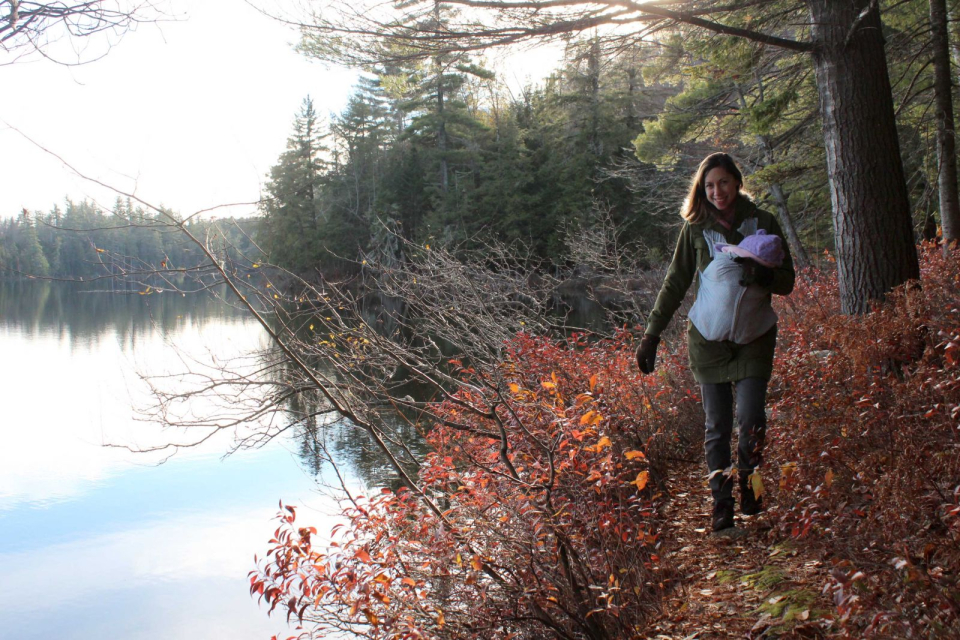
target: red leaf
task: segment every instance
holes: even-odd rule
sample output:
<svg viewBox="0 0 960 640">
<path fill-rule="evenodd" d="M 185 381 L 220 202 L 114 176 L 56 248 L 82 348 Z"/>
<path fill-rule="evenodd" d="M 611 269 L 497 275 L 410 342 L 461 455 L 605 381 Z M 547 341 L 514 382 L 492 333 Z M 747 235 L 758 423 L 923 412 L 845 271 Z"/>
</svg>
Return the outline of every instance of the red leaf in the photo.
<svg viewBox="0 0 960 640">
<path fill-rule="evenodd" d="M 369 554 L 365 550 L 361 549 L 354 553 L 355 557 L 359 559 L 365 563 L 370 564 L 372 560 Z"/>
</svg>

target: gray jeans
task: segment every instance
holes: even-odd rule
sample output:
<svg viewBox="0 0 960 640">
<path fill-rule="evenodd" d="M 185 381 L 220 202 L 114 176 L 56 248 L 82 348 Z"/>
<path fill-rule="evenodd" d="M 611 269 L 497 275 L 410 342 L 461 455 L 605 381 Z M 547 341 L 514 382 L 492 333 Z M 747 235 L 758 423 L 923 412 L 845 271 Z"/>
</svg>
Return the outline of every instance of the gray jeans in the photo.
<svg viewBox="0 0 960 640">
<path fill-rule="evenodd" d="M 749 474 L 761 463 L 766 429 L 765 400 L 767 380 L 760 378 L 746 378 L 733 383 L 701 384 L 702 397 L 705 414 L 705 453 L 711 491 L 715 501 L 732 499 L 733 478 L 731 473 L 726 473 L 731 467 L 731 439 L 734 410 L 734 388 L 736 393 L 736 416 L 739 428 L 738 445 L 738 466 L 740 474 Z"/>
</svg>

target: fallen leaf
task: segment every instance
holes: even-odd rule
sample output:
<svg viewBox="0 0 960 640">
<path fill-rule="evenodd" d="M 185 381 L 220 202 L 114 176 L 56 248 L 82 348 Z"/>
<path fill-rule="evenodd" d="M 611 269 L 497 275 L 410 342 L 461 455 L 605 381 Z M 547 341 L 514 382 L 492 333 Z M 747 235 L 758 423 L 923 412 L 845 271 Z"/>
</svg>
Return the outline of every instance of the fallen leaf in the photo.
<svg viewBox="0 0 960 640">
<path fill-rule="evenodd" d="M 636 484 L 638 493 L 644 489 L 648 483 L 649 479 L 649 472 L 645 470 L 639 473 L 636 478 L 631 484 Z"/>
<path fill-rule="evenodd" d="M 759 472 L 755 472 L 750 475 L 751 488 L 752 487 L 755 496 L 758 500 L 763 495 L 764 491 L 762 480 L 760 476 Z"/>
</svg>

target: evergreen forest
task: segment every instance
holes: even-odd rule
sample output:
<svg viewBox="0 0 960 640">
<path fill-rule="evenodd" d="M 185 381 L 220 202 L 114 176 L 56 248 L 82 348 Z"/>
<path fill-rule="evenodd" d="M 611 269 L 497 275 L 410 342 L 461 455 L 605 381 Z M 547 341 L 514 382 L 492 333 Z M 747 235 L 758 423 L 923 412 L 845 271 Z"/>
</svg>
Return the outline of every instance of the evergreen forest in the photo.
<svg viewBox="0 0 960 640">
<path fill-rule="evenodd" d="M 577 240 L 600 224 L 616 226 L 620 249 L 650 265 L 669 257 L 679 221 L 678 211 L 694 168 L 706 154 L 720 149 L 733 155 L 745 171 L 748 190 L 761 206 L 778 214 L 800 267 L 835 249 L 826 162 L 814 66 L 808 56 L 753 41 L 678 28 L 629 45 L 596 35 L 568 39 L 561 64 L 543 82 L 515 90 L 485 67 L 482 55 L 451 51 L 424 59 L 406 58 L 385 45 L 379 62 L 363 65 L 363 74 L 341 114 L 318 114 L 308 96 L 295 112 L 286 149 L 268 174 L 257 219 L 239 223 L 249 236 L 238 242 L 242 253 L 257 245 L 272 263 L 302 276 L 356 274 L 366 256 L 403 262 L 403 241 L 467 250 L 495 241 L 515 245 L 534 270 L 573 264 Z M 121 200 L 108 210 L 90 202 L 71 202 L 5 219 L 0 230 L 0 266 L 9 271 L 52 276 L 94 276 L 98 269 L 88 250 L 93 244 L 149 261 L 158 256 L 177 257 L 184 249 L 154 223 L 158 214 Z M 926 13 L 920 3 L 899 3 L 883 13 L 887 59 L 915 238 L 936 236 L 939 221 L 937 115 Z M 305 31 L 300 47 L 306 56 L 329 57 L 320 38 Z M 57 227 L 85 233 L 56 234 Z"/>
<path fill-rule="evenodd" d="M 197 237 L 208 240 L 215 255 L 238 257 L 261 255 L 254 242 L 258 220 L 253 218 L 222 221 L 197 219 L 184 221 L 170 210 L 147 211 L 127 198 L 118 198 L 109 211 L 88 200 L 77 202 L 67 199 L 63 207 L 56 205 L 48 212 L 21 211 L 17 217 L 0 219 L 0 265 L 3 275 L 48 278 L 97 283 L 93 288 L 142 290 L 145 284 L 161 286 L 164 279 L 171 279 L 180 285 L 199 274 L 206 257 L 171 221 L 182 223 L 184 228 Z"/>
</svg>

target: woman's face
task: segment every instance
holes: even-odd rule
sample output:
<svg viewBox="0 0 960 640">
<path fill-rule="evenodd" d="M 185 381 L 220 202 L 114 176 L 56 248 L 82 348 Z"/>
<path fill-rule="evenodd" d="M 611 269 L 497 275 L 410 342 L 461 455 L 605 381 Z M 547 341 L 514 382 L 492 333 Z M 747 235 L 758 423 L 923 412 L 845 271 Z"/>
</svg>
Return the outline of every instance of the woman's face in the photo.
<svg viewBox="0 0 960 640">
<path fill-rule="evenodd" d="M 735 176 L 722 167 L 715 167 L 708 172 L 704 179 L 704 187 L 708 201 L 721 212 L 726 213 L 732 210 L 741 185 Z"/>
</svg>

